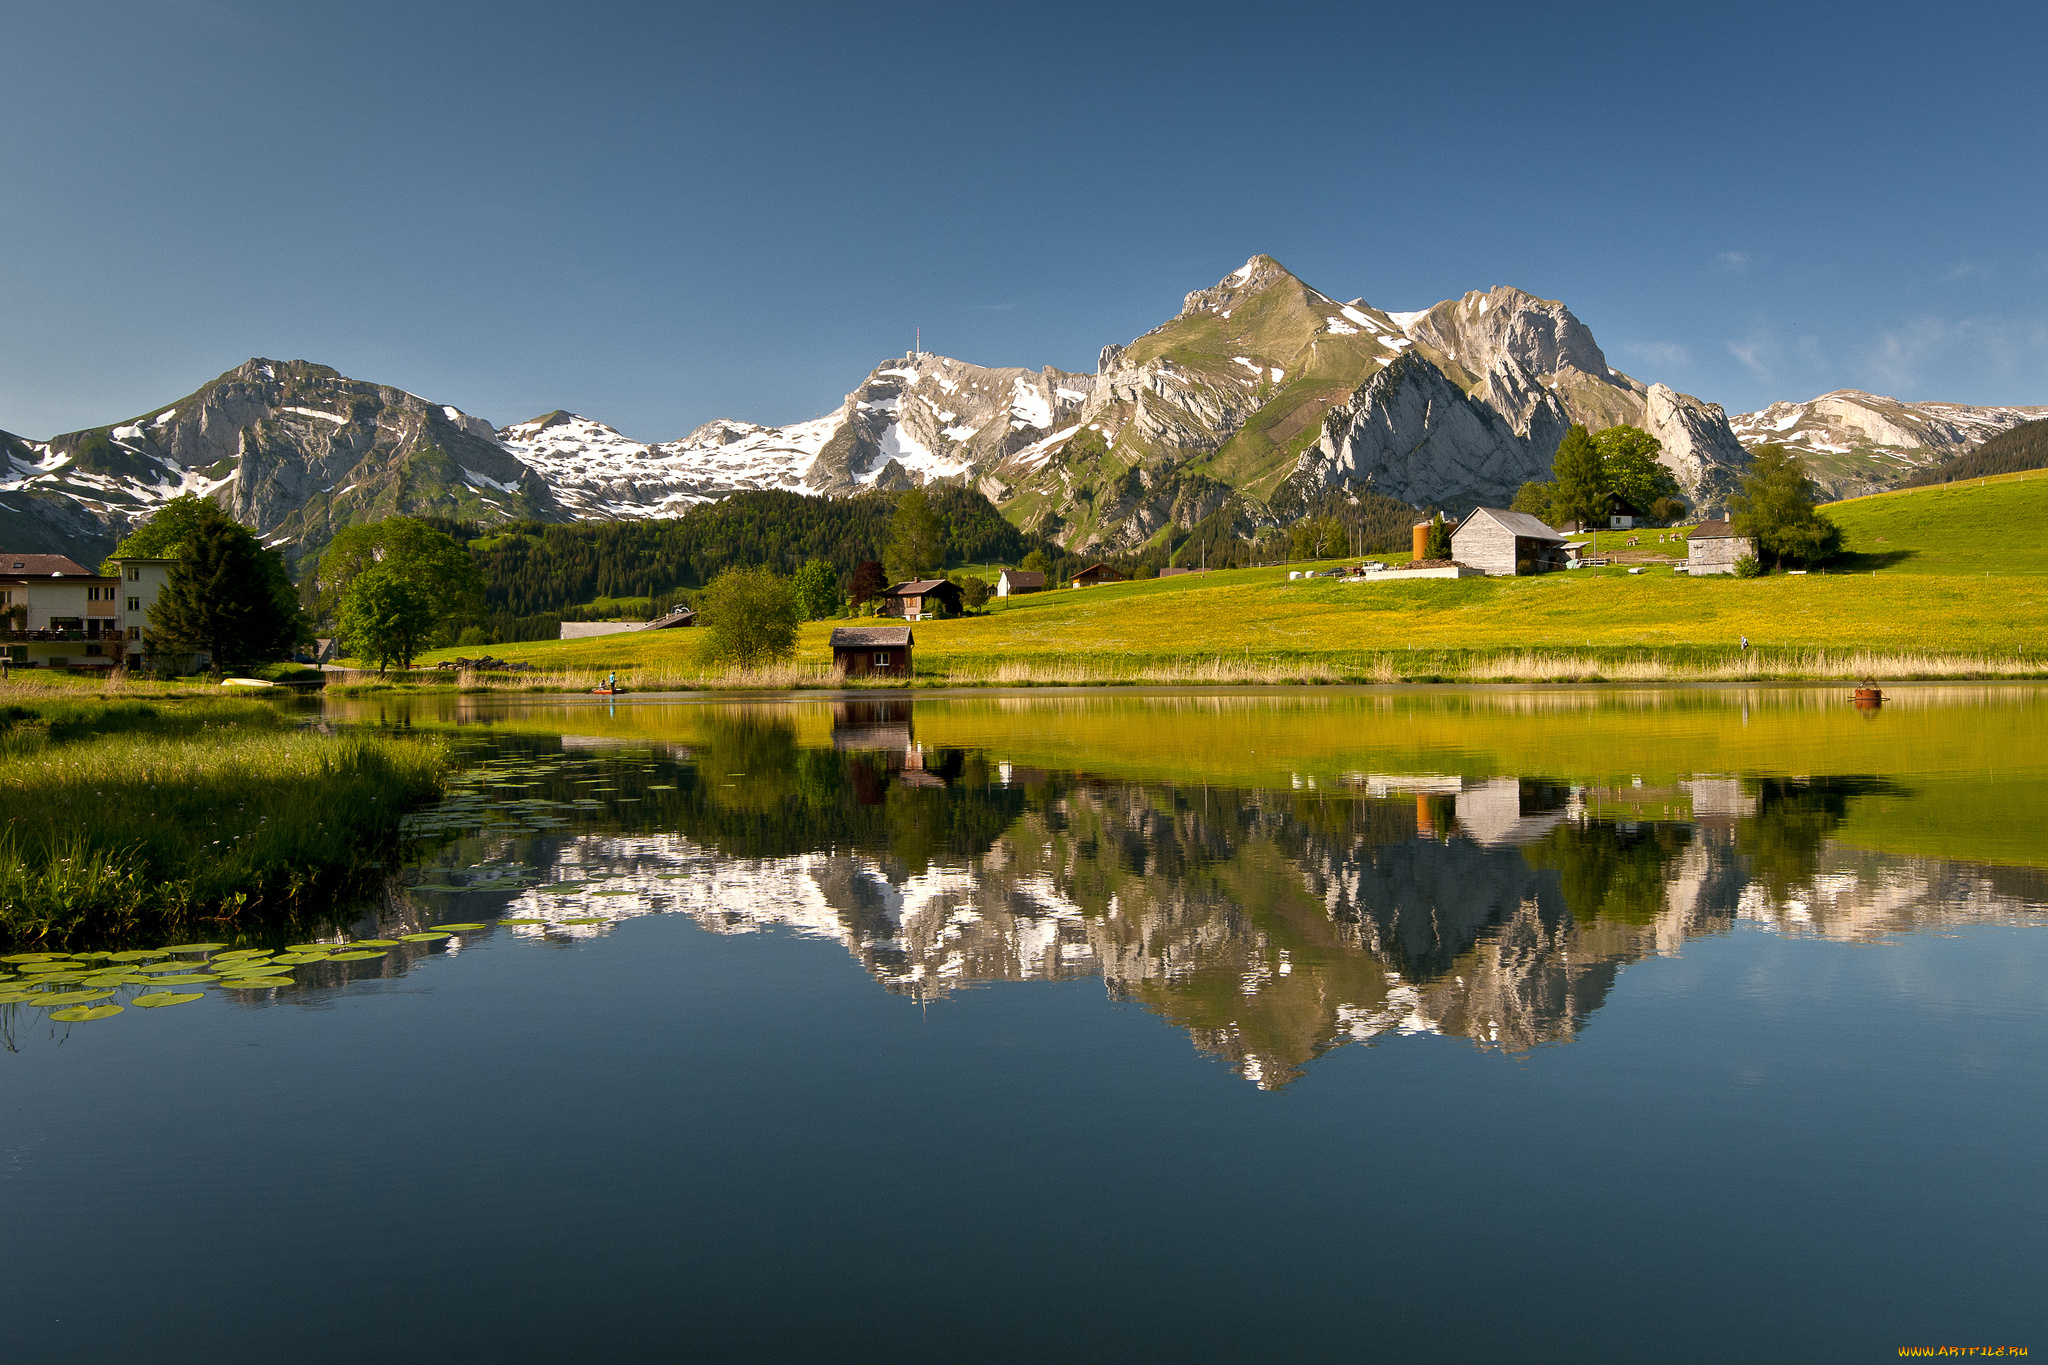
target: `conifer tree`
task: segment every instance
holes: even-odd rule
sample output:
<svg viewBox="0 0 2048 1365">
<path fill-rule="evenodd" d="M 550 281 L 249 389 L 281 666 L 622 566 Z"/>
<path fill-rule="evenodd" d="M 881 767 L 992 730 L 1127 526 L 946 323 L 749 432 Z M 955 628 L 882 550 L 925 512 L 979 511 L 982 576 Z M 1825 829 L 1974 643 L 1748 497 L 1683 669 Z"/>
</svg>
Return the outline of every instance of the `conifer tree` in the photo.
<svg viewBox="0 0 2048 1365">
<path fill-rule="evenodd" d="M 214 504 L 200 499 L 177 545 L 179 553 L 167 583 L 150 610 L 147 642 L 150 652 L 160 654 L 207 653 L 216 678 L 229 663 L 247 663 L 284 657 L 300 637 L 302 622 L 281 560 Z"/>
<path fill-rule="evenodd" d="M 1553 460 L 1554 490 L 1552 497 L 1554 515 L 1560 524 L 1570 522 L 1584 527 L 1604 524 L 1607 519 L 1606 509 L 1607 487 L 1603 458 L 1583 424 L 1573 424 L 1560 443 Z"/>
</svg>

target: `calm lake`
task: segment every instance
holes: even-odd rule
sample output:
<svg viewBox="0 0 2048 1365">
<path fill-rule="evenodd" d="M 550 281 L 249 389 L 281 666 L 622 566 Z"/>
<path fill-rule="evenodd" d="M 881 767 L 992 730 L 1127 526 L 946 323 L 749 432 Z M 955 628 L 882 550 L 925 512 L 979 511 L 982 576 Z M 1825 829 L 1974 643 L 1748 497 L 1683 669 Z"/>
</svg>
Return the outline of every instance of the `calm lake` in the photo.
<svg viewBox="0 0 2048 1365">
<path fill-rule="evenodd" d="M 2048 830 L 2048 688 L 1900 687 L 1876 710 L 1829 689 L 1307 689 L 1232 695 L 1057 691 L 908 698 L 330 701 L 319 722 L 443 732 L 466 766 L 448 802 L 417 814 L 384 906 L 324 938 L 389 940 L 356 961 L 299 960 L 269 988 L 190 985 L 198 1000 L 65 1025 L 26 1003 L 0 1004 L 0 1190 L 10 1231 L 8 1358 L 581 1359 L 718 1358 L 1879 1360 L 1908 1345 L 2048 1345 Z"/>
</svg>

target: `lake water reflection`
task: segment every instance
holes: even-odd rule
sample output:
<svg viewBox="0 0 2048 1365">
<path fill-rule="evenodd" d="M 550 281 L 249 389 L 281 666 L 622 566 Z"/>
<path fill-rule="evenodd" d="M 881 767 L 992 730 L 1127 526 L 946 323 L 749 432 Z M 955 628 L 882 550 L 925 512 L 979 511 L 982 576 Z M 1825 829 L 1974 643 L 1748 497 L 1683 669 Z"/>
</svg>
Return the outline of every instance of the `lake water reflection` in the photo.
<svg viewBox="0 0 2048 1365">
<path fill-rule="evenodd" d="M 1622 967 L 1740 924 L 1852 942 L 1960 925 L 2037 923 L 2048 900 L 2048 851 L 2032 835 L 2043 797 L 2042 702 L 2035 692 L 1929 688 L 1861 713 L 1830 689 L 1701 693 L 1520 692 L 1292 697 L 1042 697 L 608 706 L 456 701 L 358 708 L 362 722 L 461 726 L 492 735 L 491 763 L 520 768 L 527 786 L 481 787 L 430 821 L 450 837 L 405 874 L 442 918 L 535 917 L 525 935 L 589 935 L 639 913 L 682 913 L 720 934 L 779 928 L 840 942 L 883 989 L 930 1001 L 965 987 L 1026 980 L 1101 979 L 1115 998 L 1140 1002 L 1259 1087 L 1288 1085 L 1329 1048 L 1393 1033 L 1437 1033 L 1512 1052 L 1573 1039 L 1614 991 Z M 1977 811 L 1954 858 L 1891 850 L 1885 831 L 1926 833 Z M 527 828 L 551 811 L 561 829 Z"/>
<path fill-rule="evenodd" d="M 455 745 L 464 773 L 444 804 L 416 814 L 384 899 L 323 937 L 392 940 L 384 957 L 293 955 L 288 986 L 188 987 L 202 999 L 64 1026 L 28 1004 L 0 1002 L 0 1199 L 26 1248 L 10 1275 L 9 1342 L 22 1357 L 169 1351 L 332 1359 L 792 1358 L 1866 1360 L 1916 1345 L 2038 1345 L 2048 1226 L 2038 1135 L 2048 1122 L 2048 688 L 1909 687 L 1862 711 L 1839 688 L 1306 690 L 1239 695 L 1042 692 L 921 697 L 355 699 L 327 704 L 321 723 L 409 728 Z"/>
</svg>

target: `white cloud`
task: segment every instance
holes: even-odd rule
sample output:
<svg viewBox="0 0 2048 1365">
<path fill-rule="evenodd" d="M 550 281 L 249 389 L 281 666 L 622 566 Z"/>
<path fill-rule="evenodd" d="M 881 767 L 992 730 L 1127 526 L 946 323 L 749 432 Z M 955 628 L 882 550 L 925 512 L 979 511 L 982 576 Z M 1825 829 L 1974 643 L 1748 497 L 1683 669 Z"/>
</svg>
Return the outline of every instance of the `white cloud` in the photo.
<svg viewBox="0 0 2048 1365">
<path fill-rule="evenodd" d="M 1931 368 L 1938 364 L 1951 377 L 1963 366 L 2002 377 L 2031 371 L 2038 380 L 2048 369 L 2048 322 L 1987 316 L 1951 320 L 1935 316 L 1922 316 L 1880 333 L 1876 344 L 1862 357 L 1861 368 L 1878 383 L 1896 391 L 1911 390 L 1925 381 Z"/>
<path fill-rule="evenodd" d="M 1716 258 L 1719 269 L 1727 273 L 1738 273 L 1746 269 L 1752 260 L 1747 252 L 1733 251 L 1723 251 Z"/>
<path fill-rule="evenodd" d="M 1692 359 L 1688 348 L 1680 344 L 1665 342 L 1625 343 L 1622 348 L 1624 353 L 1647 364 L 1673 368 L 1683 368 L 1691 365 Z"/>
</svg>

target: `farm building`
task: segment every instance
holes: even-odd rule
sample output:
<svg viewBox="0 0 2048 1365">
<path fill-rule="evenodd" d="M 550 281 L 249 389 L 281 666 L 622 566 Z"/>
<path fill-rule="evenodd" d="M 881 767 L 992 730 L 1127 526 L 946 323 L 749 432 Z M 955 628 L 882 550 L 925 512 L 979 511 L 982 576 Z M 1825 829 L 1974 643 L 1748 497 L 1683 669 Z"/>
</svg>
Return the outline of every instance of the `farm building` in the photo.
<svg viewBox="0 0 2048 1365">
<path fill-rule="evenodd" d="M 1460 524 L 1452 537 L 1452 557 L 1456 562 L 1470 566 L 1494 577 L 1544 572 L 1566 566 L 1565 537 L 1534 516 L 1502 509 L 1478 508 Z"/>
<path fill-rule="evenodd" d="M 590 638 L 625 632 L 689 627 L 694 625 L 695 610 L 681 606 L 659 618 L 649 621 L 559 622 L 559 638 L 564 640 Z"/>
<path fill-rule="evenodd" d="M 959 586 L 947 580 L 909 580 L 892 588 L 884 595 L 883 614 L 913 620 L 935 615 L 959 616 L 962 610 L 962 596 Z"/>
<path fill-rule="evenodd" d="M 883 674 L 907 678 L 911 675 L 913 632 L 909 626 L 891 627 L 842 627 L 833 629 L 830 639 L 834 668 L 850 677 Z"/>
<path fill-rule="evenodd" d="M 1755 544 L 1751 538 L 1738 534 L 1728 520 L 1711 520 L 1700 523 L 1687 537 L 1687 568 L 1690 575 L 1733 574 L 1737 559 L 1756 555 Z"/>
<path fill-rule="evenodd" d="M 1046 574 L 1038 571 L 1003 570 L 999 575 L 995 590 L 999 598 L 1044 590 L 1046 583 Z"/>
<path fill-rule="evenodd" d="M 1071 581 L 1071 586 L 1077 589 L 1090 586 L 1124 581 L 1125 575 L 1106 564 L 1099 563 L 1075 573 Z"/>
</svg>

